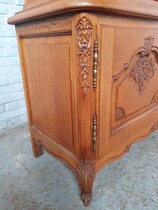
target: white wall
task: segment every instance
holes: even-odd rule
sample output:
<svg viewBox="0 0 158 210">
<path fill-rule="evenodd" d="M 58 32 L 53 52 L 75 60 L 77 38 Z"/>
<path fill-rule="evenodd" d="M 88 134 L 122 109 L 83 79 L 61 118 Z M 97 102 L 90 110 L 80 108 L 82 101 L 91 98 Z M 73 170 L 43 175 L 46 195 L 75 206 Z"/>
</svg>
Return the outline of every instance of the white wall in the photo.
<svg viewBox="0 0 158 210">
<path fill-rule="evenodd" d="M 11 128 L 16 127 L 27 122 L 27 119 L 25 103 L 23 88 L 21 73 L 20 69 L 19 58 L 16 39 L 14 26 L 7 25 L 7 21 L 8 17 L 12 16 L 16 12 L 22 10 L 23 0 L 0 0 L 0 132 L 7 130 Z"/>
</svg>

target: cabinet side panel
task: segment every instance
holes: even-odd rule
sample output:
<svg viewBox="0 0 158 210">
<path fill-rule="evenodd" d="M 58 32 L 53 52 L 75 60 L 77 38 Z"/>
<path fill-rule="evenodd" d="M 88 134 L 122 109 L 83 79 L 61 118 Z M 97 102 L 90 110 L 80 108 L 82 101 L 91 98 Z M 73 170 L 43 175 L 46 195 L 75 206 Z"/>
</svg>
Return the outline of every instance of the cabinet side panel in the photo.
<svg viewBox="0 0 158 210">
<path fill-rule="evenodd" d="M 71 85 L 70 48 L 70 40 L 69 36 L 65 37 L 52 37 L 25 39 L 23 41 L 23 48 L 25 60 L 26 71 L 26 75 L 27 79 L 31 113 L 31 124 L 49 136 L 54 140 L 60 143 L 64 146 L 72 151 L 74 150 L 73 127 L 72 100 L 71 89 Z"/>
</svg>

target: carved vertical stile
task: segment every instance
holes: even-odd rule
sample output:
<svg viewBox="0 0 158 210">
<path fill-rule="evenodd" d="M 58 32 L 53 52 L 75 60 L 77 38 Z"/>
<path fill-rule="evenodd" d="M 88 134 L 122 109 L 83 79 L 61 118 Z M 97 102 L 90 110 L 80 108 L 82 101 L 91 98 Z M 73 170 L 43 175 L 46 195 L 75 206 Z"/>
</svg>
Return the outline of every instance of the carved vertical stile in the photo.
<svg viewBox="0 0 158 210">
<path fill-rule="evenodd" d="M 94 28 L 91 21 L 86 17 L 84 15 L 77 23 L 76 27 L 77 41 L 78 58 L 79 62 L 79 77 L 80 87 L 82 90 L 82 96 L 86 96 L 86 100 L 82 98 L 81 99 L 80 103 L 84 106 L 82 108 L 86 110 L 86 104 L 88 104 L 89 109 L 87 113 L 85 114 L 89 115 L 87 114 L 91 109 L 92 111 L 89 116 L 90 124 L 91 122 L 92 132 L 92 142 L 93 152 L 96 152 L 97 132 L 97 118 L 96 114 L 93 114 L 96 112 L 95 101 L 95 94 L 93 95 L 92 91 L 89 95 L 89 92 L 93 90 L 95 91 L 97 86 L 97 81 L 98 61 L 98 42 L 97 37 L 94 41 Z M 84 103 L 82 104 L 82 99 L 84 100 Z"/>
<path fill-rule="evenodd" d="M 81 81 L 80 84 L 81 90 L 82 88 L 83 95 L 85 95 L 87 94 L 87 90 L 89 87 L 90 89 L 91 83 L 89 79 L 89 74 L 90 62 L 92 55 L 92 40 L 93 26 L 91 22 L 88 18 L 84 16 L 78 22 L 76 26 L 77 33 L 78 51 L 80 66 Z"/>
<path fill-rule="evenodd" d="M 93 158 L 92 141 L 92 134 L 93 126 L 92 122 L 94 111 L 95 102 L 94 98 L 93 89 L 93 59 L 94 31 L 94 27 L 91 20 L 90 19 L 91 15 L 86 16 L 86 14 L 84 14 L 77 22 L 75 27 L 76 31 L 76 48 L 77 58 L 78 80 L 78 109 L 79 131 L 79 144 L 80 150 L 79 155 L 81 160 L 82 159 L 87 160 Z M 81 16 L 76 16 L 79 17 Z"/>
<path fill-rule="evenodd" d="M 76 28 L 76 38 L 78 61 L 78 97 L 79 111 L 78 113 L 80 136 L 79 142 L 80 146 L 80 154 L 79 156 L 80 160 L 79 165 L 76 171 L 77 176 L 80 184 L 81 190 L 81 198 L 85 206 L 88 206 L 91 200 L 92 196 L 92 188 L 96 173 L 94 168 L 95 162 L 93 159 L 93 142 L 97 142 L 96 141 L 95 134 L 97 128 L 92 125 L 94 121 L 96 125 L 96 117 L 93 121 L 93 115 L 95 112 L 95 99 L 93 91 L 93 82 L 94 54 L 93 55 L 94 49 L 94 28 L 92 22 L 89 17 L 84 16 L 77 21 Z M 95 150 L 95 145 L 94 148 Z M 93 141 L 92 140 L 93 137 Z"/>
</svg>

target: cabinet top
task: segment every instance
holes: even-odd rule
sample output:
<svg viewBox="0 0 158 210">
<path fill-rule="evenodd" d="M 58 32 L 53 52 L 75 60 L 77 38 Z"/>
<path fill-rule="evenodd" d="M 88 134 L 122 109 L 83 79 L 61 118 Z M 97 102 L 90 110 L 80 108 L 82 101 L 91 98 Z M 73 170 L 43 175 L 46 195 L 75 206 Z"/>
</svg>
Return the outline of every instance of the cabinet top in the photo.
<svg viewBox="0 0 158 210">
<path fill-rule="evenodd" d="M 158 0 L 104 0 L 25 0 L 25 3 L 24 10 L 15 14 L 16 15 L 8 19 L 8 23 L 11 24 L 16 24 L 29 21 L 40 18 L 48 16 L 53 15 L 71 12 L 72 11 L 86 11 L 88 10 L 92 12 L 97 11 L 117 13 L 126 14 L 136 16 L 146 17 L 156 19 L 158 19 Z"/>
</svg>

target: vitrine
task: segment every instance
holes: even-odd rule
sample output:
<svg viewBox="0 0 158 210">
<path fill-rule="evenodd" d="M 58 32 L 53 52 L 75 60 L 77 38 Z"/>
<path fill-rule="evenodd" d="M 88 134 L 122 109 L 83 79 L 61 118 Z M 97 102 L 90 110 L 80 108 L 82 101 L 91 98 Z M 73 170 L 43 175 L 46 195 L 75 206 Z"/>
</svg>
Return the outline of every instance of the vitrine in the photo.
<svg viewBox="0 0 158 210">
<path fill-rule="evenodd" d="M 128 152 L 131 145 L 137 141 L 146 137 L 158 128 L 158 2 L 153 0 L 48 0 L 26 0 L 24 10 L 8 20 L 8 24 L 15 24 L 19 48 L 27 107 L 33 152 L 36 157 L 43 154 L 43 147 L 49 153 L 69 166 L 78 178 L 81 188 L 81 199 L 86 207 L 91 201 L 93 183 L 97 173 L 102 167 L 111 162 L 118 159 Z"/>
</svg>

